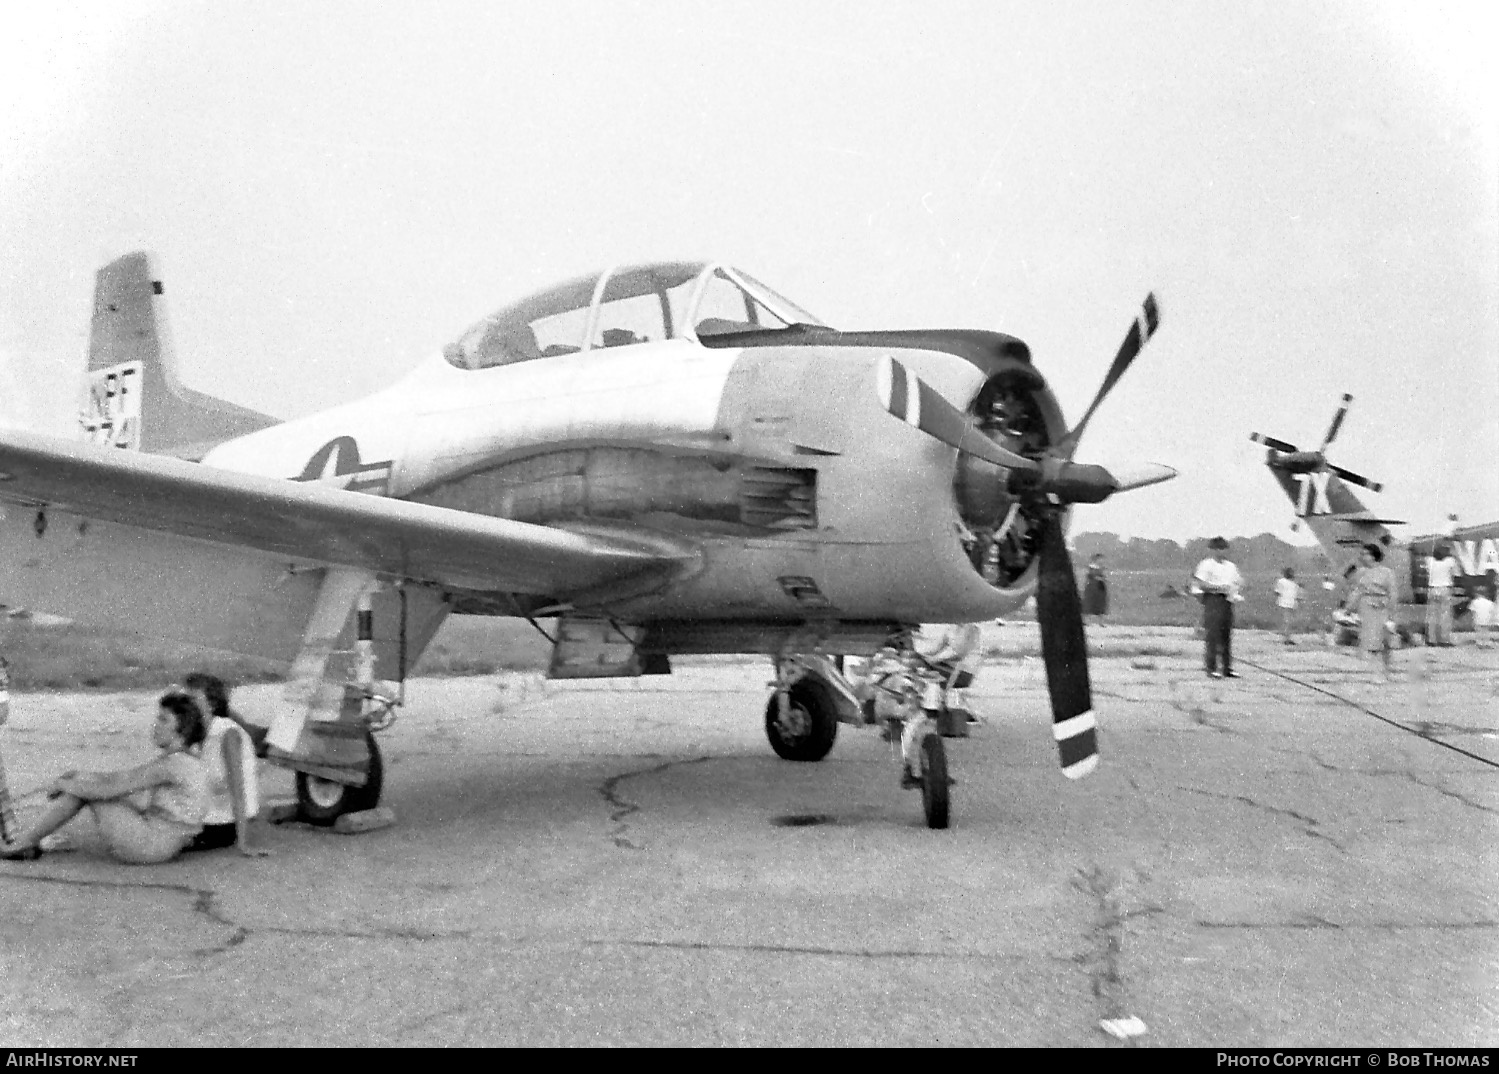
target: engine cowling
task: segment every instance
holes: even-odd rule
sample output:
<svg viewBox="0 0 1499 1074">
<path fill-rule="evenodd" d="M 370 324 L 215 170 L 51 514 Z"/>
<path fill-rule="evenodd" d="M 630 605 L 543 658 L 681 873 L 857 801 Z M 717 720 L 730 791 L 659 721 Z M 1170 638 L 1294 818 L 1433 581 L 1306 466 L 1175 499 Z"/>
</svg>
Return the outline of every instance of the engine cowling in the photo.
<svg viewBox="0 0 1499 1074">
<path fill-rule="evenodd" d="M 964 543 L 974 567 L 989 583 L 1006 589 L 1019 583 L 1039 553 L 1039 515 L 1012 491 L 1012 471 L 966 452 L 957 455 L 954 491 L 959 515 L 972 538 Z M 1010 360 L 988 377 L 966 410 L 976 429 L 999 446 L 1015 453 L 1035 459 L 1065 434 L 1066 428 L 1059 407 L 1041 375 L 1027 363 Z"/>
</svg>

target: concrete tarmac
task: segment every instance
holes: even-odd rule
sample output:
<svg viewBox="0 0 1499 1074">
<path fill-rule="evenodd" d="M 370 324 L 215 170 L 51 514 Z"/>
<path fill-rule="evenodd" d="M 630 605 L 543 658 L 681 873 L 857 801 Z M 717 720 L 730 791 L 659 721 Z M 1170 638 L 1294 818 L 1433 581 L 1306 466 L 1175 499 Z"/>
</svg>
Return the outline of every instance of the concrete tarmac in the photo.
<svg viewBox="0 0 1499 1074">
<path fill-rule="evenodd" d="M 117 865 L 102 855 L 90 820 L 70 825 L 72 847 L 30 863 L 0 863 L 0 1044 L 12 1046 L 481 1045 L 1494 1046 L 1499 1043 L 1499 782 L 1499 649 L 1405 650 L 1398 681 L 1378 684 L 1350 650 L 1282 646 L 1272 634 L 1237 633 L 1240 680 L 1207 680 L 1188 632 L 1108 627 L 1091 633 L 1103 763 L 1081 783 L 1060 776 L 1041 667 L 1035 657 L 991 660 L 971 694 L 987 721 L 968 739 L 949 741 L 955 821 L 947 832 L 924 828 L 918 792 L 900 790 L 890 751 L 873 730 L 843 727 L 831 756 L 817 765 L 778 761 L 762 734 L 767 662 L 703 658 L 667 678 L 554 685 L 526 675 L 414 681 L 399 722 L 381 737 L 395 827 L 347 837 L 297 824 L 257 827 L 269 859 L 212 851 L 151 868 Z M 63 769 L 117 767 L 147 759 L 154 694 L 17 694 L 0 745 L 23 818 L 40 812 L 35 789 Z M 268 719 L 278 688 L 253 686 L 236 694 L 244 712 Z M 1107 1035 L 1099 1023 L 1134 1016 L 1147 1031 L 1126 1043 Z M 271 768 L 263 781 L 270 797 L 290 794 L 291 776 Z"/>
</svg>

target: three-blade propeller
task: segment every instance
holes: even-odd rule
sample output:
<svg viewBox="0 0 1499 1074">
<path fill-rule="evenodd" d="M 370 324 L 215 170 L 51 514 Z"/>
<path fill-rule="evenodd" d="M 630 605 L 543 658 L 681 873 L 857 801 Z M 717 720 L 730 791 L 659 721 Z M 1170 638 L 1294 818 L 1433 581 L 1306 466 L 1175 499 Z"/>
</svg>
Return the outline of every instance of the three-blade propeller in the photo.
<svg viewBox="0 0 1499 1074">
<path fill-rule="evenodd" d="M 1345 393 L 1320 447 L 1315 452 L 1303 452 L 1294 445 L 1284 441 L 1257 433 L 1252 433 L 1249 439 L 1287 457 L 1276 459 L 1271 464 L 1297 473 L 1331 471 L 1347 482 L 1378 492 L 1382 490 L 1382 484 L 1330 463 L 1326 459 L 1325 452 L 1335 439 L 1340 430 L 1353 398 L 1351 394 Z"/>
<path fill-rule="evenodd" d="M 877 386 L 881 403 L 888 412 L 949 446 L 1003 468 L 999 478 L 1040 524 L 1037 611 L 1053 716 L 1053 729 L 1064 773 L 1073 779 L 1090 773 L 1097 765 L 1096 721 L 1092 709 L 1085 634 L 1074 569 L 1065 539 L 1063 515 L 1072 503 L 1099 503 L 1115 493 L 1142 487 L 1175 477 L 1173 468 L 1145 463 L 1118 475 L 1098 465 L 1071 462 L 1082 434 L 1098 408 L 1160 325 L 1160 312 L 1154 294 L 1147 296 L 1140 315 L 1130 327 L 1104 379 L 1079 423 L 1038 457 L 1023 456 L 1001 446 L 973 427 L 969 418 L 897 360 L 888 357 L 878 365 Z"/>
</svg>

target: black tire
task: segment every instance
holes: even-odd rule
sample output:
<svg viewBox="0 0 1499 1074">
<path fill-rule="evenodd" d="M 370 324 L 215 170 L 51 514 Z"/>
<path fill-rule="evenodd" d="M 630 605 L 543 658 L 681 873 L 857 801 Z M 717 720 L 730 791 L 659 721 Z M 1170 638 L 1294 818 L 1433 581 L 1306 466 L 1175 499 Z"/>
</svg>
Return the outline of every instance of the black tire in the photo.
<svg viewBox="0 0 1499 1074">
<path fill-rule="evenodd" d="M 921 748 L 923 770 L 921 778 L 923 804 L 927 825 L 930 829 L 946 829 L 949 824 L 949 781 L 944 742 L 938 734 L 928 734 L 922 739 Z"/>
<path fill-rule="evenodd" d="M 829 753 L 835 741 L 838 727 L 834 704 L 827 687 L 818 682 L 803 680 L 790 688 L 788 702 L 790 726 L 783 726 L 780 719 L 780 709 L 777 696 L 772 694 L 766 706 L 765 720 L 766 734 L 774 751 L 784 759 L 803 762 L 819 762 Z"/>
<path fill-rule="evenodd" d="M 370 757 L 367 783 L 363 787 L 356 787 L 299 772 L 295 777 L 299 816 L 303 820 L 314 825 L 331 826 L 339 816 L 371 809 L 378 805 L 383 789 L 383 758 L 373 735 L 366 734 L 366 742 Z"/>
</svg>

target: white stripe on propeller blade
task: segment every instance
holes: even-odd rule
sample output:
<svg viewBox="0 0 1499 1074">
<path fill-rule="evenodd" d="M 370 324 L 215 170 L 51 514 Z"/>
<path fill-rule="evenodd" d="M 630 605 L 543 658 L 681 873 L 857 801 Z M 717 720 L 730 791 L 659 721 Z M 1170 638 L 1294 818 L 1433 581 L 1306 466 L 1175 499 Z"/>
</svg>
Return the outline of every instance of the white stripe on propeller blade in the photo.
<svg viewBox="0 0 1499 1074">
<path fill-rule="evenodd" d="M 1096 720 L 1092 711 L 1088 710 L 1078 715 L 1063 721 L 1058 722 L 1053 725 L 1054 738 L 1059 742 L 1069 739 L 1077 735 L 1096 728 Z"/>
</svg>

